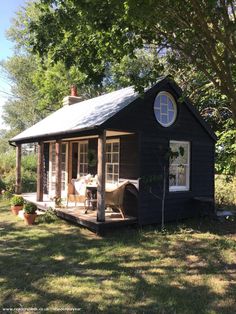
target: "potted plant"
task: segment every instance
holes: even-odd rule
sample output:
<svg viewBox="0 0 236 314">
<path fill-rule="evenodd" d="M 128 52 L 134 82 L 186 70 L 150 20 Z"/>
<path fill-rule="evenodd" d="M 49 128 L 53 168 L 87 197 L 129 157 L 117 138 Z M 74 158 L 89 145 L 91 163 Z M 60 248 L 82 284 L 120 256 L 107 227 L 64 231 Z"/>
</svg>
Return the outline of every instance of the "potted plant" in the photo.
<svg viewBox="0 0 236 314">
<path fill-rule="evenodd" d="M 27 202 L 24 206 L 24 217 L 26 224 L 31 225 L 34 223 L 37 215 L 36 213 L 37 207 L 35 204 Z"/>
<path fill-rule="evenodd" d="M 11 202 L 11 210 L 13 214 L 18 215 L 19 211 L 22 210 L 24 204 L 24 200 L 22 196 L 18 195 L 14 195 L 11 199 L 10 204 Z"/>
</svg>

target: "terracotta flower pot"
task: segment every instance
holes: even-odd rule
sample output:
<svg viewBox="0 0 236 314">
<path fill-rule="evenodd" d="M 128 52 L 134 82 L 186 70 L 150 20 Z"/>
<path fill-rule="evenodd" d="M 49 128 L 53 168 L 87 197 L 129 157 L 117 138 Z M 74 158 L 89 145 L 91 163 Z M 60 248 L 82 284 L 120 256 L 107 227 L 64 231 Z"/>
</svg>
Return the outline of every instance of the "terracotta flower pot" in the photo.
<svg viewBox="0 0 236 314">
<path fill-rule="evenodd" d="M 31 225 L 34 224 L 37 214 L 30 214 L 24 213 L 24 219 L 27 225 Z"/>
<path fill-rule="evenodd" d="M 24 205 L 11 205 L 11 210 L 14 215 L 18 215 L 19 211 L 22 210 L 23 206 Z"/>
</svg>

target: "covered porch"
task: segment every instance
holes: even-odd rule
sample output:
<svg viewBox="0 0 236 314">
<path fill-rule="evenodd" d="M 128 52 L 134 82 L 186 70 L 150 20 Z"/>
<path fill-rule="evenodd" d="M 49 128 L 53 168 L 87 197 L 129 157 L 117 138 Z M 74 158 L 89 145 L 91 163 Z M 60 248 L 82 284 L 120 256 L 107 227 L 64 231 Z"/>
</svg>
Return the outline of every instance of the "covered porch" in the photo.
<svg viewBox="0 0 236 314">
<path fill-rule="evenodd" d="M 37 147 L 37 193 L 23 194 L 25 200 L 36 204 L 39 209 L 44 210 L 51 208 L 55 209 L 58 216 L 62 218 L 84 226 L 96 232 L 100 232 L 111 227 L 137 223 L 138 213 L 138 190 L 139 186 L 138 174 L 139 170 L 138 165 L 138 134 L 126 131 L 103 130 L 97 134 L 92 134 L 72 137 L 72 135 L 68 138 L 64 137 L 56 140 L 51 139 L 47 139 L 39 141 Z M 119 193 L 119 187 L 128 184 L 133 186 L 137 192 L 134 199 L 130 201 L 124 206 L 123 200 L 124 196 L 124 188 L 122 194 L 117 197 L 122 199 L 122 204 L 117 204 L 110 199 L 108 204 L 108 191 L 112 190 Z M 73 186 L 74 190 L 71 192 L 71 185 L 80 184 L 81 181 L 87 184 L 83 183 L 86 189 L 92 181 L 92 188 L 96 190 L 95 197 L 93 195 L 93 208 L 85 212 L 85 204 L 86 194 L 81 197 Z M 21 194 L 21 144 L 17 143 L 16 148 L 16 193 Z M 109 204 L 112 204 L 120 210 L 118 212 L 109 210 Z M 62 206 L 55 206 L 55 199 L 60 199 Z M 87 182 L 87 177 L 92 178 L 90 183 Z M 76 201 L 72 198 L 76 197 Z"/>
<path fill-rule="evenodd" d="M 114 215 L 111 211 L 105 211 L 105 221 L 101 222 L 97 221 L 97 212 L 92 210 L 85 214 L 83 202 L 75 206 L 73 202 L 69 202 L 68 207 L 66 203 L 59 207 L 55 207 L 55 202 L 51 200 L 47 194 L 44 194 L 43 201 L 37 201 L 36 193 L 23 193 L 22 195 L 25 200 L 32 203 L 36 204 L 41 211 L 45 211 L 49 209 L 53 209 L 58 217 L 87 228 L 92 231 L 100 234 L 110 229 L 116 228 L 118 227 L 137 224 L 137 218 L 129 216 L 124 217 L 124 219 L 118 215 Z"/>
</svg>

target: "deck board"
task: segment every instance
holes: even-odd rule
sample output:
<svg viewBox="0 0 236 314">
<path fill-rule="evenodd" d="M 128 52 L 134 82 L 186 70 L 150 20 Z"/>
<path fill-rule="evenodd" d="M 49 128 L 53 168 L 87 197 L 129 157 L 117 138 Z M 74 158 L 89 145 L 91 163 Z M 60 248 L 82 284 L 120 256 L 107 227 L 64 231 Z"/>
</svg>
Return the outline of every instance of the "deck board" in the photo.
<svg viewBox="0 0 236 314">
<path fill-rule="evenodd" d="M 24 198 L 24 199 L 37 205 L 38 209 L 45 211 L 49 209 L 49 208 L 53 208 L 56 212 L 57 216 L 61 218 L 79 225 L 87 228 L 93 232 L 102 233 L 108 230 L 125 226 L 130 225 L 137 224 L 137 218 L 133 217 L 125 217 L 125 220 L 121 217 L 111 217 L 111 213 L 105 213 L 105 222 L 97 222 L 97 212 L 91 210 L 85 215 L 84 210 L 83 204 L 79 204 L 76 208 L 73 203 L 69 203 L 67 208 L 66 206 L 58 208 L 55 208 L 55 203 L 49 199 L 47 195 L 44 195 L 44 202 L 36 202 L 36 193 L 21 194 Z"/>
</svg>

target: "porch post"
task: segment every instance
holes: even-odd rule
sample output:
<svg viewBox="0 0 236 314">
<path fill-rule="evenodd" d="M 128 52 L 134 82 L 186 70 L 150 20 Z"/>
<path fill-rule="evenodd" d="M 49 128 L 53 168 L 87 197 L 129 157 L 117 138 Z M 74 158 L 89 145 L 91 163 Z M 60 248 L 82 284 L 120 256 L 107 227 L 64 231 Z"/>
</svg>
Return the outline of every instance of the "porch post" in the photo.
<svg viewBox="0 0 236 314">
<path fill-rule="evenodd" d="M 57 140 L 56 143 L 55 147 L 56 153 L 56 162 L 55 160 L 56 166 L 56 186 L 55 191 L 56 195 L 55 196 L 60 198 L 61 196 L 61 140 Z"/>
<path fill-rule="evenodd" d="M 97 171 L 98 177 L 97 198 L 97 221 L 102 222 L 106 221 L 105 220 L 105 173 L 106 153 L 106 131 L 104 130 L 100 135 L 99 133 L 98 144 L 98 162 Z"/>
<path fill-rule="evenodd" d="M 43 190 L 44 172 L 44 143 L 42 142 L 38 142 L 38 152 L 37 169 L 37 201 L 43 201 Z"/>
<path fill-rule="evenodd" d="M 16 144 L 16 177 L 15 188 L 15 192 L 16 194 L 20 194 L 21 192 L 21 144 Z"/>
</svg>

